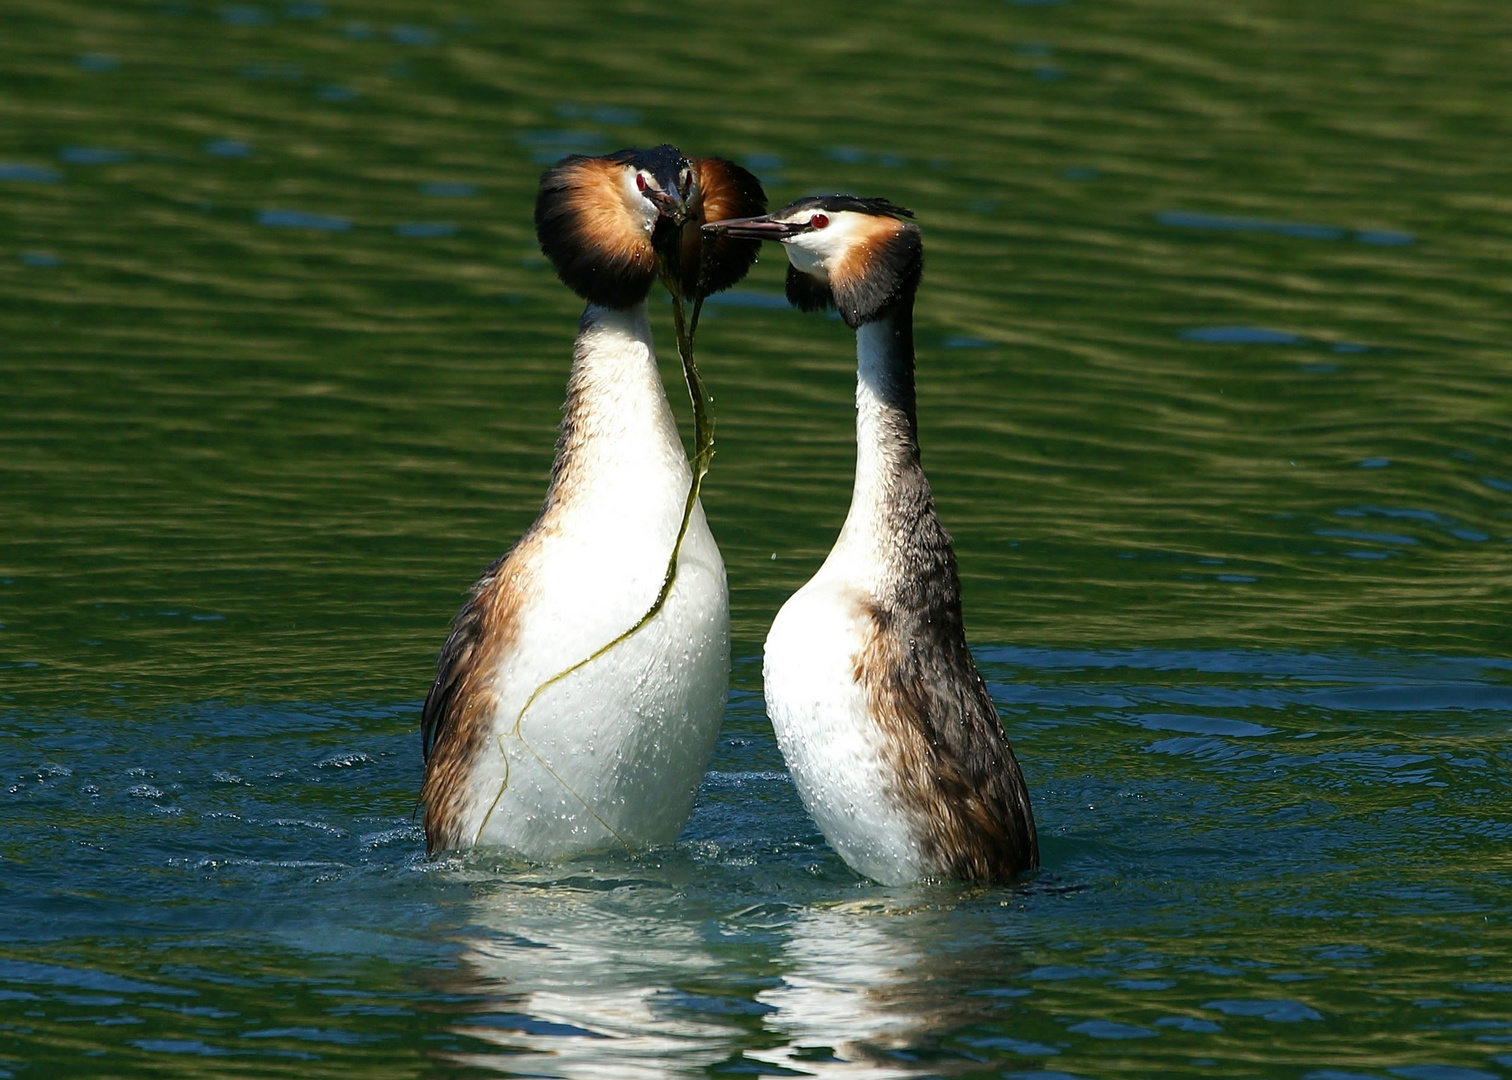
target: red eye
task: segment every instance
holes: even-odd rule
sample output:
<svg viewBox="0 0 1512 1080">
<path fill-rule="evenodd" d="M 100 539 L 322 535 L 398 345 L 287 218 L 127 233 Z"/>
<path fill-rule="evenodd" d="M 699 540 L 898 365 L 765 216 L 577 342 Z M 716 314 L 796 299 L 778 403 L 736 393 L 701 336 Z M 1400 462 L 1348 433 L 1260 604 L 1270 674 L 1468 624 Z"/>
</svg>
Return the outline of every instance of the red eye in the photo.
<svg viewBox="0 0 1512 1080">
<path fill-rule="evenodd" d="M 808 223 L 811 228 L 818 229 L 826 228 L 829 224 L 830 220 L 827 215 L 820 213 L 812 216 Z"/>
<path fill-rule="evenodd" d="M 636 180 L 638 190 L 642 192 L 646 191 L 648 186 L 644 175 L 637 173 Z"/>
</svg>

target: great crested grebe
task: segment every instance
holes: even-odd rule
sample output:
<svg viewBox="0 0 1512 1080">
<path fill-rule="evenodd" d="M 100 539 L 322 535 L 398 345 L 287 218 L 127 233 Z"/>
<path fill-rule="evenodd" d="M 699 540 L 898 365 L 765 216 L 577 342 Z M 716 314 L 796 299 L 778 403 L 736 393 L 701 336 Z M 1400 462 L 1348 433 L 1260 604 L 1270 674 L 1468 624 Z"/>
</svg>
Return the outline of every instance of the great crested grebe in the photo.
<svg viewBox="0 0 1512 1080">
<path fill-rule="evenodd" d="M 506 847 L 530 859 L 549 860 L 619 844 L 635 847 L 671 842 L 685 823 L 721 722 L 730 669 L 728 594 L 723 563 L 700 503 L 691 508 L 670 590 L 656 615 L 629 636 L 663 589 L 693 479 L 653 351 L 646 301 L 660 274 L 686 295 L 696 289 L 700 261 L 704 293 L 735 284 L 752 264 L 760 244 L 735 238 L 720 239 L 702 261 L 700 225 L 712 216 L 765 210 L 765 198 L 753 175 L 722 159 L 690 159 L 666 145 L 603 156 L 566 158 L 542 175 L 535 212 L 538 239 L 562 281 L 587 301 L 576 343 L 555 462 L 541 513 L 509 551 L 486 571 L 452 624 L 422 716 L 424 824 L 430 853 L 484 845 Z"/>
<path fill-rule="evenodd" d="M 769 216 L 712 223 L 705 230 L 740 238 L 778 240 L 789 258 L 787 298 L 805 311 L 834 307 L 857 335 L 857 464 L 852 502 L 841 533 L 820 571 L 780 609 L 765 643 L 764 683 L 768 712 L 800 797 L 831 845 L 854 870 L 887 885 L 930 879 L 999 881 L 1038 865 L 1037 838 L 1028 792 L 1014 754 L 966 644 L 956 561 L 948 534 L 938 520 L 920 459 L 915 409 L 913 305 L 922 270 L 922 242 L 911 212 L 881 199 L 832 196 L 802 199 Z"/>
</svg>

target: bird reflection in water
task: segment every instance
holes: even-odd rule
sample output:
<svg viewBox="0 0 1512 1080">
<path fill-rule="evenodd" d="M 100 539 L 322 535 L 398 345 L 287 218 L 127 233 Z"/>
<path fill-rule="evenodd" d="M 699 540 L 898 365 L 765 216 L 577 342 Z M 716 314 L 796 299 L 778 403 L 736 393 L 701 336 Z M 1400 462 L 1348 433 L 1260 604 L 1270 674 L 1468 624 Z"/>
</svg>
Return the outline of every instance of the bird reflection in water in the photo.
<svg viewBox="0 0 1512 1080">
<path fill-rule="evenodd" d="M 604 878 L 588 873 L 570 879 L 512 882 L 474 905 L 465 955 L 465 992 L 485 995 L 488 1004 L 453 1031 L 493 1045 L 504 1054 L 481 1052 L 450 1056 L 454 1062 L 519 1075 L 570 1078 L 653 1078 L 704 1075 L 706 1067 L 728 1058 L 739 1044 L 740 1028 L 698 1006 L 695 988 L 719 984 L 731 962 L 711 949 L 709 938 L 719 936 L 711 922 L 680 915 L 678 890 L 664 881 Z"/>
<path fill-rule="evenodd" d="M 448 1056 L 450 1062 L 517 1075 L 569 1078 L 647 1078 L 704 1076 L 721 1063 L 751 1075 L 806 1075 L 842 1078 L 885 1078 L 949 1074 L 981 1064 L 939 1047 L 948 1033 L 989 1018 L 1001 1002 L 966 991 L 1000 983 L 1014 962 L 989 904 L 897 906 L 875 902 L 803 907 L 765 902 L 730 913 L 730 898 L 699 897 L 696 883 L 599 878 L 590 873 L 576 878 L 512 883 L 473 905 L 462 990 L 485 997 L 484 1005 L 453 1031 L 491 1047 Z"/>
<path fill-rule="evenodd" d="M 790 1071 L 822 1077 L 873 1080 L 947 1075 L 980 1066 L 980 1062 L 940 1048 L 942 1039 L 965 1025 L 991 1019 L 1002 1002 L 968 991 L 1001 983 L 1009 968 L 1017 968 L 1012 951 L 1003 947 L 1000 931 L 981 908 L 860 902 L 804 909 L 792 923 L 777 962 L 784 971 L 780 985 L 757 994 L 757 1001 L 775 1010 L 763 1017 L 764 1027 L 784 1040 L 776 1049 L 746 1050 L 746 1056 Z"/>
</svg>

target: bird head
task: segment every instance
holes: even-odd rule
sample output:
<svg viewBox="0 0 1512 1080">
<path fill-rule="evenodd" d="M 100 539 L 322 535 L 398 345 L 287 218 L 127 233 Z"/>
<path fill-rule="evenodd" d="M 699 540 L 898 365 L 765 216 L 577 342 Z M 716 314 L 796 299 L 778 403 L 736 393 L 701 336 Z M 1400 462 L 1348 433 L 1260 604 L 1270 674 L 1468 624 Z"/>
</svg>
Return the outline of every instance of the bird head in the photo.
<svg viewBox="0 0 1512 1080">
<path fill-rule="evenodd" d="M 632 307 L 645 299 L 659 274 L 657 237 L 674 232 L 687 221 L 687 200 L 694 187 L 694 167 L 678 150 L 666 144 L 646 150 L 629 149 L 598 157 L 571 155 L 547 170 L 541 178 L 535 210 L 536 231 L 542 249 L 565 284 L 591 303 L 614 308 Z"/>
<path fill-rule="evenodd" d="M 666 232 L 666 243 L 658 245 L 666 264 L 668 281 L 683 299 L 698 299 L 731 287 L 744 277 L 757 257 L 761 241 L 702 229 L 710 221 L 756 215 L 766 211 L 766 196 L 756 176 L 740 166 L 722 158 L 691 158 L 693 182 L 686 200 L 686 220 Z"/>
<path fill-rule="evenodd" d="M 541 178 L 535 213 L 538 240 L 563 282 L 588 301 L 605 307 L 627 308 L 644 300 L 659 275 L 683 298 L 706 295 L 731 286 L 744 276 L 759 251 L 759 242 L 723 234 L 706 234 L 701 228 L 708 220 L 758 214 L 766 209 L 766 197 L 754 175 L 737 165 L 721 158 L 688 158 L 666 144 L 646 150 L 629 149 L 598 157 L 571 155 L 547 170 Z"/>
<path fill-rule="evenodd" d="M 789 301 L 805 311 L 835 308 L 852 329 L 882 317 L 915 293 L 922 273 L 922 239 L 911 211 L 883 199 L 864 199 L 844 194 L 803 198 L 769 215 L 709 222 L 704 231 L 749 240 L 774 240 L 783 243 L 789 262 L 786 290 Z"/>
</svg>

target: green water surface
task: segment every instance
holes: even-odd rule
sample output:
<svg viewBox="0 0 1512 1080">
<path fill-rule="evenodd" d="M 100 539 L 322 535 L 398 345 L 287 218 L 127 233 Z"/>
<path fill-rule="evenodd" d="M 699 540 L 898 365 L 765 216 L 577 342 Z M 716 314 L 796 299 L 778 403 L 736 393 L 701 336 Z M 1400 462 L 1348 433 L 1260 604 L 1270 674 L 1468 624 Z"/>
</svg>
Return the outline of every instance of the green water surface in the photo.
<svg viewBox="0 0 1512 1080">
<path fill-rule="evenodd" d="M 818 2 L 262 3 L 9 0 L 0 29 L 0 1076 L 324 1075 L 1277 1077 L 1472 1080 L 1512 1076 L 1512 788 L 1507 731 L 1512 712 L 1512 366 L 1512 34 L 1493 0 L 1178 3 L 1173 0 L 973 0 L 947 5 Z M 882 890 L 851 875 L 802 814 L 761 709 L 760 644 L 777 606 L 817 568 L 845 516 L 853 460 L 853 342 L 842 323 L 787 310 L 777 250 L 703 315 L 699 361 L 716 400 L 718 448 L 703 500 L 730 571 L 736 672 L 723 739 L 685 837 L 666 851 L 530 869 L 488 854 L 429 864 L 412 814 L 420 773 L 417 709 L 464 589 L 535 516 L 547 477 L 579 306 L 535 247 L 530 212 L 539 171 L 564 154 L 664 142 L 745 162 L 778 205 L 813 191 L 885 196 L 917 210 L 928 260 L 917 315 L 923 458 L 961 563 L 969 633 L 1033 790 L 1046 866 L 1014 890 Z M 653 311 L 673 406 L 688 419 L 666 305 Z"/>
</svg>

